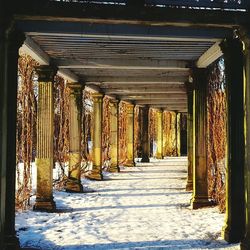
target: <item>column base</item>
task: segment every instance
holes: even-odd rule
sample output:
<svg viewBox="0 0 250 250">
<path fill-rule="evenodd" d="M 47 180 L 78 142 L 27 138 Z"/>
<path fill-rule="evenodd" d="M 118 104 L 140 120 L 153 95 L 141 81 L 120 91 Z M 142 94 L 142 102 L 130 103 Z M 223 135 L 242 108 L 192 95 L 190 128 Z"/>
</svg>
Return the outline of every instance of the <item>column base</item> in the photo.
<svg viewBox="0 0 250 250">
<path fill-rule="evenodd" d="M 135 165 L 134 161 L 127 161 L 124 165 L 124 166 L 129 167 L 134 167 Z"/>
<path fill-rule="evenodd" d="M 156 159 L 163 159 L 163 156 L 161 155 L 156 155 Z"/>
<path fill-rule="evenodd" d="M 141 163 L 149 163 L 150 161 L 149 157 L 147 156 L 142 156 Z"/>
<path fill-rule="evenodd" d="M 111 166 L 108 168 L 108 172 L 115 173 L 121 172 L 120 171 L 120 170 L 119 166 Z"/>
<path fill-rule="evenodd" d="M 67 192 L 76 193 L 83 193 L 83 187 L 79 180 L 69 178 L 66 183 L 65 187 L 65 191 Z"/>
<path fill-rule="evenodd" d="M 56 209 L 56 205 L 53 199 L 45 199 L 37 198 L 34 207 L 33 205 L 33 209 L 34 211 L 49 212 L 54 212 Z"/>
<path fill-rule="evenodd" d="M 208 207 L 214 205 L 214 203 L 207 198 L 209 197 L 193 197 L 191 200 L 191 205 L 192 209 L 197 209 L 205 207 Z"/>
<path fill-rule="evenodd" d="M 96 180 L 100 181 L 103 180 L 103 176 L 101 172 L 99 171 L 94 171 L 93 170 L 89 171 L 89 172 L 85 174 L 85 178 L 92 180 Z"/>
<path fill-rule="evenodd" d="M 250 234 L 248 233 L 247 233 L 244 238 L 241 242 L 240 247 L 241 250 L 250 250 Z"/>
<path fill-rule="evenodd" d="M 20 243 L 18 237 L 15 235 L 5 235 L 4 242 L 4 246 L 6 250 L 20 250 Z"/>
<path fill-rule="evenodd" d="M 222 232 L 221 234 L 223 239 L 229 243 L 238 243 L 242 240 L 243 236 L 243 234 L 242 230 L 241 230 L 235 226 L 230 226 L 227 224 L 222 228 Z M 242 248 L 245 249 L 250 249 L 250 244 L 249 246 L 250 240 L 245 238 L 241 244 L 241 245 L 245 245 L 249 248 Z"/>
<path fill-rule="evenodd" d="M 193 181 L 188 180 L 186 186 L 186 191 L 192 191 L 193 189 Z"/>
</svg>

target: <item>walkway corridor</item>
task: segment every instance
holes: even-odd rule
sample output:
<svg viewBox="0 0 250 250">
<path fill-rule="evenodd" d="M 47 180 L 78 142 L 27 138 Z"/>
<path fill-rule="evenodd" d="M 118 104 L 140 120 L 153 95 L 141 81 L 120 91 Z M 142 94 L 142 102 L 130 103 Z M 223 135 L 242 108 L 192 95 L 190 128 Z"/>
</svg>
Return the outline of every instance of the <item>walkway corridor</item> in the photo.
<svg viewBox="0 0 250 250">
<path fill-rule="evenodd" d="M 105 181 L 99 182 L 88 181 L 84 180 L 84 184 L 90 192 L 82 194 L 71 194 L 60 192 L 55 192 L 55 200 L 59 209 L 59 213 L 43 213 L 30 211 L 17 214 L 16 227 L 22 246 L 45 250 L 54 249 L 66 249 L 70 250 L 83 249 L 98 249 L 102 250 L 121 249 L 239 249 L 239 245 L 229 245 L 219 237 L 225 215 L 219 214 L 217 207 L 195 210 L 190 210 L 189 203 L 191 193 L 185 191 L 186 177 L 186 158 L 171 158 L 167 160 L 157 160 L 148 164 L 139 164 L 134 168 L 122 168 L 121 173 L 105 175 Z"/>
</svg>

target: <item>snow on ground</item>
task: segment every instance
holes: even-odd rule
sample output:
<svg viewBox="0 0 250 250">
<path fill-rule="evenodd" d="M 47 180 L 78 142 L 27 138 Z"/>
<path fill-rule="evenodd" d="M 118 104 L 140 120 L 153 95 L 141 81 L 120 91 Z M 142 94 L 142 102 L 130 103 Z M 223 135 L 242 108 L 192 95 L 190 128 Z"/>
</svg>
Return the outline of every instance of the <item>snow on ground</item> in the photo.
<svg viewBox="0 0 250 250">
<path fill-rule="evenodd" d="M 186 177 L 186 158 L 178 159 L 174 158 L 160 161 L 155 160 L 149 164 L 139 164 L 133 168 L 122 168 L 121 173 L 105 174 L 105 181 L 83 181 L 88 191 L 93 190 L 96 191 L 80 194 L 71 194 L 63 192 L 55 192 L 54 196 L 58 209 L 57 213 L 45 213 L 28 211 L 16 215 L 16 228 L 22 247 L 29 247 L 46 250 L 54 249 L 61 250 L 97 249 L 101 250 L 120 249 L 209 249 L 240 249 L 238 244 L 230 245 L 221 239 L 220 233 L 224 218 L 224 214 L 219 214 L 217 207 L 192 210 L 189 205 L 191 193 L 185 191 Z"/>
</svg>

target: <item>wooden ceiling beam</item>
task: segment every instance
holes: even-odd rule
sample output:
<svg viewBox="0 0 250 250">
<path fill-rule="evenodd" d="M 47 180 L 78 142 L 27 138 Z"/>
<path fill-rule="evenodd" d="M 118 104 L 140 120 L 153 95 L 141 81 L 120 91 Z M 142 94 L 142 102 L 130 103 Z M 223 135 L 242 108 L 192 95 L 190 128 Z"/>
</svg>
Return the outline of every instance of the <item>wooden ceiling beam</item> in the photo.
<svg viewBox="0 0 250 250">
<path fill-rule="evenodd" d="M 154 88 L 156 89 L 148 89 L 143 91 L 141 90 L 135 90 L 137 89 L 131 90 L 108 90 L 104 91 L 104 93 L 114 95 L 125 96 L 137 94 L 141 93 L 144 94 L 155 94 L 160 93 L 171 94 L 175 94 L 186 93 L 185 90 L 177 89 L 160 89 Z"/>
<path fill-rule="evenodd" d="M 158 82 L 165 82 L 163 83 L 169 82 L 173 83 L 178 82 L 176 83 L 184 82 L 188 80 L 188 76 L 165 76 L 159 77 L 149 76 L 138 76 L 132 77 L 134 76 L 86 76 L 82 75 L 83 80 L 88 84 L 94 83 L 93 84 L 97 83 L 101 84 L 107 82 L 111 83 L 118 82 L 128 82 L 136 84 L 136 82 L 149 82 L 153 83 Z"/>
<path fill-rule="evenodd" d="M 175 94 L 164 94 L 160 93 L 154 94 L 147 94 L 143 93 L 143 94 L 138 93 L 137 95 L 120 96 L 120 99 L 123 100 L 157 100 L 165 99 L 172 100 L 180 99 L 183 100 L 187 100 L 187 96 L 186 93 L 180 94 L 181 93 Z"/>
<path fill-rule="evenodd" d="M 196 66 L 199 68 L 205 68 L 209 66 L 209 65 L 215 61 L 220 57 L 223 55 L 223 54 L 220 47 L 219 42 L 217 42 L 212 46 L 204 53 L 200 56 L 196 63 Z"/>
<path fill-rule="evenodd" d="M 92 59 L 88 60 L 80 59 L 82 60 L 70 59 L 57 59 L 52 62 L 60 68 L 75 69 L 136 69 L 141 70 L 146 69 L 163 70 L 161 69 L 167 70 L 188 71 L 189 69 L 190 62 L 179 60 L 166 60 L 144 59 Z"/>
<path fill-rule="evenodd" d="M 163 104 L 170 105 L 179 106 L 177 105 L 183 106 L 187 105 L 187 102 L 185 101 L 174 100 L 173 102 L 173 100 L 169 100 L 165 99 L 166 100 L 139 100 L 135 101 L 136 104 L 141 105 L 149 104 L 152 105 Z"/>
</svg>

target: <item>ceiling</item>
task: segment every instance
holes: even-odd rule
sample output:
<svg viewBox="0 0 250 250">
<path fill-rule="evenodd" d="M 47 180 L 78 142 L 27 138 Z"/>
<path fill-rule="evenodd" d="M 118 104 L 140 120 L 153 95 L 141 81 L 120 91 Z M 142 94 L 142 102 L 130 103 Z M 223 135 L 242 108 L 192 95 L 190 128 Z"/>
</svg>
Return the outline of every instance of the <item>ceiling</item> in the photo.
<svg viewBox="0 0 250 250">
<path fill-rule="evenodd" d="M 74 81 L 81 82 L 94 91 L 99 91 L 112 97 L 139 105 L 148 105 L 152 107 L 183 112 L 187 112 L 187 97 L 185 84 L 189 79 L 191 69 L 198 64 L 210 63 L 221 55 L 219 44 L 225 34 L 225 29 L 221 34 L 215 29 L 194 29 L 178 27 L 164 26 L 159 27 L 143 25 L 102 24 L 86 23 L 39 21 L 22 21 L 19 26 L 25 31 L 27 38 L 23 46 L 24 50 L 40 60 L 40 64 L 52 64 L 58 67 L 61 73 L 67 76 Z"/>
</svg>

